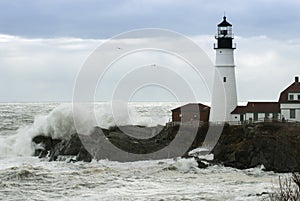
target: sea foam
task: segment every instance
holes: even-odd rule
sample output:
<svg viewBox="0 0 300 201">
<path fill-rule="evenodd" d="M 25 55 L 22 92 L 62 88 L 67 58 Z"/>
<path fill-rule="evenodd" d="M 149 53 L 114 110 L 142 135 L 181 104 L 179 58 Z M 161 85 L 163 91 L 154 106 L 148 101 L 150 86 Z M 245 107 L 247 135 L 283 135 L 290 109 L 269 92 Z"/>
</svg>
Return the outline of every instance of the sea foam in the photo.
<svg viewBox="0 0 300 201">
<path fill-rule="evenodd" d="M 34 152 L 34 146 L 31 140 L 36 136 L 41 135 L 48 136 L 54 139 L 67 139 L 73 134 L 79 131 L 82 134 L 89 134 L 95 126 L 99 126 L 103 128 L 108 128 L 116 125 L 120 126 L 129 124 L 147 126 L 155 126 L 159 124 L 164 124 L 170 119 L 170 108 L 174 107 L 175 104 L 159 104 L 155 105 L 142 103 L 138 104 L 127 104 L 125 109 L 120 108 L 125 106 L 119 102 L 119 105 L 114 104 L 114 110 L 112 109 L 112 105 L 108 103 L 100 103 L 93 105 L 93 108 L 82 106 L 76 108 L 77 113 L 74 115 L 73 104 L 60 104 L 47 114 L 43 115 L 36 115 L 34 118 L 33 123 L 25 126 L 22 126 L 11 135 L 0 135 L 0 157 L 13 156 L 31 156 Z M 76 120 L 76 124 L 74 123 L 74 119 Z"/>
</svg>

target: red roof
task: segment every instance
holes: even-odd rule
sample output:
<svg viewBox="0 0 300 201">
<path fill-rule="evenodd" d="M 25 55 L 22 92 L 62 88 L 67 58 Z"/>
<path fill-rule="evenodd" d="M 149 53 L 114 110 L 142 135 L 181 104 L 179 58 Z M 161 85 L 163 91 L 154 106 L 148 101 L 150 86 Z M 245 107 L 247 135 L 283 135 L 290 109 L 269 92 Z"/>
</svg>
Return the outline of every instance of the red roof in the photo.
<svg viewBox="0 0 300 201">
<path fill-rule="evenodd" d="M 184 105 L 171 110 L 172 112 L 183 109 L 183 107 L 185 111 L 193 111 L 196 109 L 194 108 L 198 106 L 200 112 L 202 110 L 210 109 L 210 107 L 206 105 L 199 103 L 190 103 L 185 105 Z"/>
<path fill-rule="evenodd" d="M 281 103 L 285 103 L 292 102 L 292 103 L 297 102 L 299 103 L 300 101 L 298 100 L 296 100 L 292 101 L 288 100 L 288 94 L 291 93 L 300 93 L 300 83 L 298 78 L 296 76 L 295 81 L 294 83 L 293 83 L 283 91 L 281 93 L 279 98 L 279 102 Z"/>
<path fill-rule="evenodd" d="M 230 113 L 232 114 L 236 114 L 253 113 L 280 113 L 280 104 L 277 102 L 248 102 L 247 106 L 238 106 Z"/>
<path fill-rule="evenodd" d="M 240 114 L 247 113 L 246 107 L 247 108 L 246 106 L 238 106 L 230 113 L 233 114 Z"/>
</svg>

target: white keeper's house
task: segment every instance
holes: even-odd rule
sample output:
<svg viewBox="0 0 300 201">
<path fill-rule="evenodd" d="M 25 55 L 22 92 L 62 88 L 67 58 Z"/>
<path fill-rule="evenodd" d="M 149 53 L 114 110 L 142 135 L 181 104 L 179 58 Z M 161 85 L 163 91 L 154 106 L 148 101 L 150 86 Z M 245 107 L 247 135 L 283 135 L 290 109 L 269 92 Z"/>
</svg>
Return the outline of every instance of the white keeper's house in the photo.
<svg viewBox="0 0 300 201">
<path fill-rule="evenodd" d="M 283 91 L 281 92 L 279 100 L 282 118 L 284 118 L 290 120 L 295 120 L 300 122 L 300 88 L 299 77 L 295 77 L 295 82 Z"/>
<path fill-rule="evenodd" d="M 295 77 L 295 81 L 293 83 L 280 93 L 279 102 L 250 102 L 245 106 L 237 106 L 231 113 L 233 121 L 237 121 L 242 122 L 246 120 L 249 121 L 260 121 L 265 120 L 263 121 L 274 120 L 281 120 L 295 122 L 295 121 L 300 122 L 300 86 L 299 77 Z"/>
</svg>

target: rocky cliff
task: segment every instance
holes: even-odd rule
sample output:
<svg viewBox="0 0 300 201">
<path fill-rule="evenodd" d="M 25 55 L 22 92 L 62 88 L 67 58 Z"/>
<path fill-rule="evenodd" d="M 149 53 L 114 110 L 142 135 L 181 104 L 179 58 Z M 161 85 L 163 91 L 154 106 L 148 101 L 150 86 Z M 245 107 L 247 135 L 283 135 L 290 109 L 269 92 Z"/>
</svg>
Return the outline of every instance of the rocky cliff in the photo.
<svg viewBox="0 0 300 201">
<path fill-rule="evenodd" d="M 284 172 L 291 172 L 300 171 L 300 124 L 292 123 L 266 122 L 264 123 L 241 125 L 236 126 L 230 125 L 225 125 L 224 129 L 218 142 L 212 152 L 214 155 L 214 163 L 222 164 L 226 166 L 242 169 L 250 168 L 263 165 L 267 171 Z M 156 135 L 147 139 L 137 139 L 126 135 L 117 127 L 102 130 L 108 140 L 117 147 L 131 153 L 142 154 L 151 153 L 161 149 L 169 144 L 178 133 L 179 126 L 165 127 L 158 129 L 162 130 Z M 92 160 L 93 156 L 91 156 L 82 144 L 78 134 L 73 134 L 70 139 L 52 139 L 48 137 L 38 136 L 33 139 L 34 144 L 39 144 L 36 149 L 35 155 L 41 157 L 48 156 L 49 160 L 58 160 L 60 156 L 70 155 L 74 156 L 72 161 L 84 161 L 88 162 Z M 194 141 L 184 156 L 187 157 L 188 151 L 201 146 L 209 127 L 207 123 L 198 128 L 198 132 Z M 189 135 L 189 127 L 182 129 L 183 135 Z M 95 133 L 102 128 L 95 128 Z M 132 130 L 135 126 L 127 126 Z M 150 131 L 158 128 L 149 128 Z"/>
<path fill-rule="evenodd" d="M 215 162 L 221 163 L 227 166 L 242 169 L 255 167 L 259 165 L 263 165 L 267 171 L 284 172 L 291 172 L 300 171 L 300 124 L 292 123 L 286 123 L 274 122 L 270 123 L 264 122 L 265 123 L 252 124 L 241 126 L 232 126 L 226 125 L 216 147 L 214 148 L 213 153 L 215 158 Z"/>
</svg>

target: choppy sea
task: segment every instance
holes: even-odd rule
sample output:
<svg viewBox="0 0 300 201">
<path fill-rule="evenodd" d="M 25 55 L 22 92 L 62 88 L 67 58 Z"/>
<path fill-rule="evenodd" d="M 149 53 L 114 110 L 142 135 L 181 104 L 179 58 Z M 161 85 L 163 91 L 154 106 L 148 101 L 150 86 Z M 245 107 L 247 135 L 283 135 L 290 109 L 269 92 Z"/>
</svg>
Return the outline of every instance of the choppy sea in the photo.
<svg viewBox="0 0 300 201">
<path fill-rule="evenodd" d="M 219 166 L 212 166 L 205 169 L 198 169 L 194 159 L 184 159 L 180 158 L 131 162 L 124 163 L 106 160 L 94 161 L 90 163 L 79 162 L 75 163 L 68 163 L 64 161 L 49 162 L 45 159 L 32 157 L 33 147 L 31 140 L 34 136 L 42 134 L 54 137 L 63 137 L 73 134 L 76 130 L 74 126 L 72 108 L 72 103 L 0 103 L 0 200 L 101 200 L 116 200 L 151 200 L 155 201 L 172 200 L 201 200 L 205 201 L 244 200 L 253 201 L 262 200 L 269 193 L 274 191 L 277 185 L 279 176 L 287 176 L 289 175 L 270 172 L 264 172 L 261 167 L 245 170 L 240 170 Z M 127 111 L 117 124 L 136 124 L 146 126 L 164 125 L 171 117 L 170 109 L 175 108 L 178 103 L 130 103 Z M 108 127 L 116 124 L 107 103 L 98 103 L 95 110 L 99 126 Z"/>
</svg>

